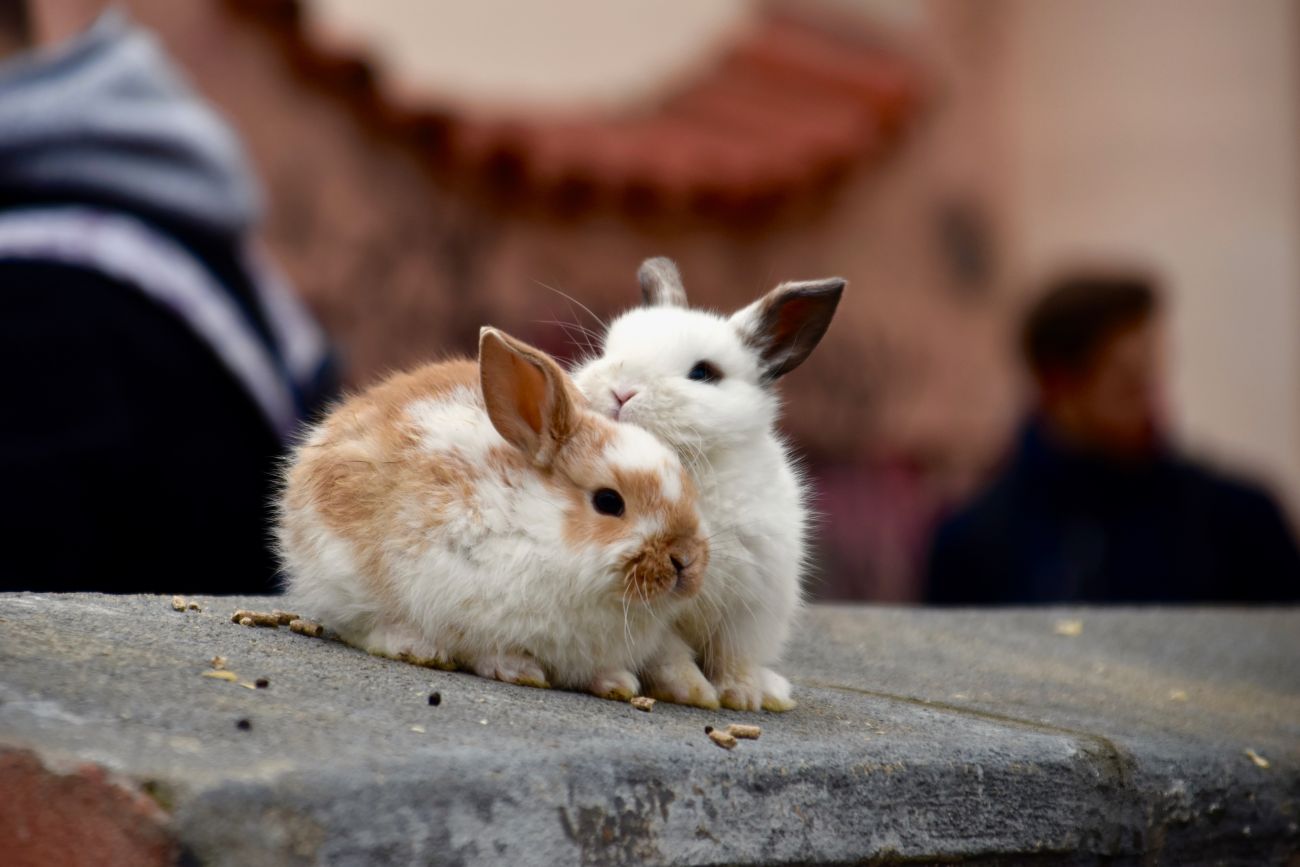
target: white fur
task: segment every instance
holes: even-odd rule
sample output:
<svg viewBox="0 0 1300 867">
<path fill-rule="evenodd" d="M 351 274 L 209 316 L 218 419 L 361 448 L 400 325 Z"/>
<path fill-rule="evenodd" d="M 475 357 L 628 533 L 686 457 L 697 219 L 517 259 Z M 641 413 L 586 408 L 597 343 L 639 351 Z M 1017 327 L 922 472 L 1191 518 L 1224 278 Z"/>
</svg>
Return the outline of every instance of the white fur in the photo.
<svg viewBox="0 0 1300 867">
<path fill-rule="evenodd" d="M 494 442 L 487 432 L 495 433 L 489 423 L 487 431 L 482 426 L 486 419 L 481 402 L 472 390 L 458 388 L 447 400 L 426 399 L 414 401 L 405 409 L 408 419 L 421 434 L 421 444 L 425 451 L 432 453 L 444 451 L 454 452 L 470 459 L 481 459 Z M 497 435 L 495 443 L 501 441 Z"/>
<path fill-rule="evenodd" d="M 488 419 L 479 392 L 461 389 L 441 398 L 424 398 L 407 405 L 408 442 L 454 467 L 465 467 L 473 473 L 472 495 L 458 499 L 449 519 L 428 531 L 430 503 L 409 499 L 394 503 L 379 576 L 365 575 L 362 554 L 347 537 L 328 528 L 315 507 L 282 508 L 278 538 L 295 603 L 359 647 L 380 655 L 409 657 L 432 665 L 462 665 L 486 676 L 523 683 L 585 689 L 616 698 L 628 698 L 640 688 L 634 673 L 656 652 L 681 601 L 673 592 L 646 602 L 625 591 L 619 566 L 652 533 L 663 528 L 662 515 L 635 516 L 631 539 L 604 547 L 575 549 L 564 542 L 566 498 L 544 483 L 535 469 L 494 471 L 485 465 L 488 451 L 507 445 Z M 643 430 L 616 425 L 614 445 L 605 455 L 607 466 L 661 466 L 681 497 L 684 471 L 673 453 Z M 336 445 L 328 418 L 295 454 L 294 461 L 312 460 L 312 450 Z M 346 444 L 376 461 L 401 461 L 402 454 L 380 454 L 373 438 Z M 392 590 L 388 599 L 372 590 L 376 577 Z"/>
<path fill-rule="evenodd" d="M 646 428 L 675 449 L 696 480 L 701 512 L 710 528 L 710 564 L 701 594 L 687 603 L 675 626 L 716 690 L 716 696 L 703 695 L 695 704 L 721 704 L 738 709 L 786 709 L 793 706 L 788 681 L 766 667 L 778 662 L 801 603 L 807 517 L 805 485 L 775 427 L 780 405 L 772 387 L 762 385 L 758 353 L 741 338 L 755 317 L 752 306 L 730 317 L 670 305 L 632 309 L 613 321 L 604 340 L 603 355 L 580 366 L 573 378 L 596 410 Z M 684 695 L 700 695 L 700 671 L 691 672 L 692 659 L 680 650 L 666 654 L 644 673 L 658 692 L 681 702 Z M 724 373 L 717 383 L 692 382 L 686 375 L 700 360 L 708 360 Z M 619 409 L 614 393 L 638 392 Z"/>
</svg>

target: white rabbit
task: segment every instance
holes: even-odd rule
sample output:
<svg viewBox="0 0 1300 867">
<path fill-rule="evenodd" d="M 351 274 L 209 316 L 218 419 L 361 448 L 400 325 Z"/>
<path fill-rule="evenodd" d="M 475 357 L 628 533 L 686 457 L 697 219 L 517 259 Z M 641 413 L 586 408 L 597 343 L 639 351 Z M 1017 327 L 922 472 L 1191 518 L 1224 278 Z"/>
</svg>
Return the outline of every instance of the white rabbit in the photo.
<svg viewBox="0 0 1300 867">
<path fill-rule="evenodd" d="M 304 440 L 287 472 L 277 535 L 295 603 L 363 650 L 429 665 L 468 668 L 480 675 L 520 684 L 580 689 L 614 699 L 628 699 L 641 689 L 634 673 L 658 650 L 674 615 L 699 586 L 709 558 L 692 481 L 675 455 L 648 432 L 592 413 L 553 358 L 498 331 L 481 331 L 478 361 L 439 362 L 391 378 L 341 404 Z"/>
<path fill-rule="evenodd" d="M 794 706 L 788 681 L 768 667 L 778 662 L 801 601 L 808 517 L 805 482 L 775 428 L 780 406 L 774 382 L 803 362 L 825 334 L 846 283 L 838 278 L 784 284 L 730 317 L 686 308 L 686 296 L 676 266 L 666 258 L 647 259 L 638 273 L 645 305 L 622 314 L 607 328 L 600 357 L 580 365 L 573 377 L 595 409 L 615 419 L 642 426 L 676 449 L 696 480 L 703 517 L 710 529 L 711 564 L 701 593 L 685 606 L 675 623 L 676 636 L 642 672 L 654 696 L 684 703 L 741 710 L 785 710 Z"/>
</svg>

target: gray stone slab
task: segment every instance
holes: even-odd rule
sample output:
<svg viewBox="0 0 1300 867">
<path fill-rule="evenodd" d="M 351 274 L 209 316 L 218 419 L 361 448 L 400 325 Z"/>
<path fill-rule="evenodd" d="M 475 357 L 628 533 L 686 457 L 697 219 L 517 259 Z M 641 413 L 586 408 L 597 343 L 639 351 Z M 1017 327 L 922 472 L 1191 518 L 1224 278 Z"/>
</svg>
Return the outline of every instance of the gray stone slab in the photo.
<svg viewBox="0 0 1300 867">
<path fill-rule="evenodd" d="M 230 623 L 233 609 L 285 607 L 284 600 L 199 598 L 203 612 L 174 612 L 169 597 L 0 594 L 0 744 L 33 750 L 52 766 L 89 761 L 121 773 L 165 806 L 187 862 L 207 864 L 669 864 L 925 862 L 1108 864 L 1295 864 L 1300 844 L 1300 609 L 1216 609 L 939 611 L 868 607 L 815 607 L 806 614 L 784 668 L 796 685 L 799 708 L 781 715 L 705 711 L 659 704 L 651 714 L 584 695 L 524 688 L 374 658 L 338 643 Z M 757 721 L 762 738 L 725 752 L 705 738 L 704 726 Z M 200 676 L 217 653 L 245 680 L 266 676 L 271 686 L 254 690 Z M 1063 619 L 1082 624 L 1078 635 L 1057 633 Z"/>
</svg>

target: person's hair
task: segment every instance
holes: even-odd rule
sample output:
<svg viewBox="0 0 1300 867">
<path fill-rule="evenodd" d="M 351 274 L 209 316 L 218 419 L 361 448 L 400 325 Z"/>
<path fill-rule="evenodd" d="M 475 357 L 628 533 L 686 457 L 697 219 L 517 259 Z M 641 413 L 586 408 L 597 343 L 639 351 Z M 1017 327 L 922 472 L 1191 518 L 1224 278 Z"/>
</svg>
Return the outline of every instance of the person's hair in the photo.
<svg viewBox="0 0 1300 867">
<path fill-rule="evenodd" d="M 1130 273 L 1108 274 L 1082 273 L 1067 275 L 1048 284 L 1047 290 L 1029 309 L 1023 321 L 1020 339 L 1024 358 L 1031 371 L 1039 376 L 1050 373 L 1081 373 L 1092 361 L 1095 353 L 1106 340 L 1123 328 L 1145 322 L 1157 311 L 1160 301 L 1154 281 L 1146 275 Z"/>
<path fill-rule="evenodd" d="M 27 0 L 0 0 L 0 55 L 6 47 L 18 48 L 30 44 L 33 36 L 31 16 Z"/>
</svg>

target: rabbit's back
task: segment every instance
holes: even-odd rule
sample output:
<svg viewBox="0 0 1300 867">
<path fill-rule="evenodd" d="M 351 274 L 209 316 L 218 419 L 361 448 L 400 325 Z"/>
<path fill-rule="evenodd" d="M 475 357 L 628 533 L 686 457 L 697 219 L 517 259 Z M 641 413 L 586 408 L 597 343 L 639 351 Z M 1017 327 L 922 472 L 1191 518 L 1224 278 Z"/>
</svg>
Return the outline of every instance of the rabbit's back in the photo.
<svg viewBox="0 0 1300 867">
<path fill-rule="evenodd" d="M 411 605 L 412 571 L 422 561 L 445 561 L 449 539 L 462 551 L 471 551 L 499 525 L 500 519 L 485 513 L 493 504 L 491 476 L 521 473 L 523 460 L 501 440 L 484 411 L 476 363 L 465 361 L 430 365 L 395 377 L 345 401 L 307 437 L 288 472 L 280 528 L 281 549 L 295 595 L 334 613 L 340 621 L 369 620 L 375 611 L 399 611 Z"/>
</svg>

